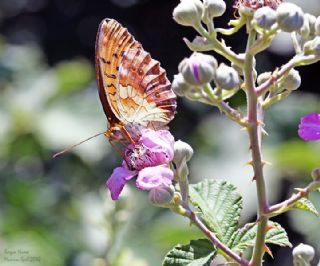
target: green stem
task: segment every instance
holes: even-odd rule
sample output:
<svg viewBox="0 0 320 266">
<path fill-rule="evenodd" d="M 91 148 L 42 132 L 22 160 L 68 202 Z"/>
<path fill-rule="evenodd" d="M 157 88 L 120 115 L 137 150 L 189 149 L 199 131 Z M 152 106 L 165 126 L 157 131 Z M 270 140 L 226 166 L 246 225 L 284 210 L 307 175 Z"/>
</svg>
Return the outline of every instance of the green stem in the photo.
<svg viewBox="0 0 320 266">
<path fill-rule="evenodd" d="M 224 113 L 227 117 L 233 121 L 237 122 L 240 126 L 244 127 L 248 127 L 247 121 L 240 112 L 233 108 L 226 102 L 222 100 L 219 100 L 214 93 L 212 88 L 210 84 L 208 82 L 203 88 L 208 97 L 208 101 L 207 103 L 218 107 L 220 111 Z"/>
<path fill-rule="evenodd" d="M 253 56 L 250 52 L 250 49 L 254 42 L 256 37 L 255 31 L 249 28 L 249 36 L 246 50 L 244 74 L 248 106 L 248 131 L 252 156 L 252 163 L 256 185 L 258 201 L 258 226 L 256 239 L 252 258 L 251 259 L 251 265 L 258 266 L 262 265 L 262 258 L 264 254 L 264 249 L 266 230 L 268 221 L 268 217 L 264 215 L 268 208 L 268 203 L 265 182 L 263 174 L 263 164 L 261 156 L 261 129 L 260 127 L 262 122 L 258 119 L 263 119 L 262 110 L 255 88 L 255 83 L 253 73 L 254 68 L 253 65 Z"/>
<path fill-rule="evenodd" d="M 212 50 L 228 59 L 228 60 L 241 68 L 242 68 L 244 63 L 242 59 L 234 52 L 222 42 L 219 41 L 216 37 L 216 31 L 215 34 L 210 34 L 201 26 L 203 25 L 198 25 L 194 27 L 202 36 L 211 41 L 212 45 Z"/>
</svg>

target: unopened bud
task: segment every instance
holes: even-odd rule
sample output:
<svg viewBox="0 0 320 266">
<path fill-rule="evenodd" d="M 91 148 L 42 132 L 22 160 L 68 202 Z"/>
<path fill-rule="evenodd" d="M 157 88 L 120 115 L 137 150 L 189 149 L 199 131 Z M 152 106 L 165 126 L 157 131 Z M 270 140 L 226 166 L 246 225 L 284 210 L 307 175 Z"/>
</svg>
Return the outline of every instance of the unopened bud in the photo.
<svg viewBox="0 0 320 266">
<path fill-rule="evenodd" d="M 192 158 L 193 154 L 193 150 L 191 146 L 187 143 L 180 140 L 179 140 L 174 143 L 174 155 L 173 162 L 178 166 L 180 165 L 183 160 L 185 160 L 185 162 L 187 162 Z"/>
<path fill-rule="evenodd" d="M 181 1 L 178 5 L 173 11 L 173 17 L 175 21 L 179 24 L 186 26 L 195 26 L 199 25 L 202 17 L 203 9 L 203 5 L 201 1 L 199 0 L 181 0 Z"/>
<path fill-rule="evenodd" d="M 215 17 L 217 17 L 221 16 L 225 13 L 226 9 L 226 5 L 224 1 L 222 0 L 204 0 L 203 2 L 204 6 L 203 21 L 207 23 Z"/>
<path fill-rule="evenodd" d="M 272 73 L 273 72 L 263 72 L 265 73 L 261 73 L 257 78 L 257 83 L 259 86 L 265 82 L 271 77 Z"/>
<path fill-rule="evenodd" d="M 293 90 L 295 90 L 299 88 L 301 84 L 301 79 L 300 75 L 298 71 L 294 69 L 291 69 L 288 74 L 284 79 L 281 85 L 284 89 L 292 91 Z"/>
<path fill-rule="evenodd" d="M 179 71 L 183 76 L 187 83 L 191 85 L 203 85 L 212 81 L 215 71 L 217 67 L 217 63 L 216 59 L 212 56 L 199 53 L 193 53 L 190 58 L 186 58 L 182 60 L 178 67 Z"/>
<path fill-rule="evenodd" d="M 216 85 L 220 87 L 221 89 L 230 90 L 240 86 L 240 82 L 239 76 L 236 70 L 231 67 L 228 66 L 223 63 L 222 62 L 216 71 L 216 75 L 215 79 Z"/>
<path fill-rule="evenodd" d="M 313 170 L 311 174 L 312 178 L 316 181 L 319 181 L 320 183 L 320 168 L 317 168 Z"/>
<path fill-rule="evenodd" d="M 312 246 L 300 243 L 297 247 L 294 248 L 292 253 L 293 255 L 294 261 L 294 265 L 309 265 L 309 264 L 314 257 L 315 253 L 314 249 Z"/>
<path fill-rule="evenodd" d="M 172 82 L 172 89 L 175 93 L 176 95 L 181 96 L 185 96 L 185 94 L 190 88 L 190 86 L 185 80 L 181 73 L 174 75 L 174 78 Z"/>
<path fill-rule="evenodd" d="M 280 4 L 276 11 L 277 19 L 278 24 L 281 30 L 285 32 L 290 32 L 297 31 L 303 26 L 304 20 L 304 14 L 301 8 L 296 5 L 292 3 L 285 2 Z"/>
<path fill-rule="evenodd" d="M 318 36 L 311 40 L 305 43 L 304 48 L 304 54 L 308 55 L 313 54 L 317 56 L 320 56 L 320 36 Z"/>
<path fill-rule="evenodd" d="M 274 25 L 276 22 L 276 11 L 271 8 L 267 6 L 264 6 L 264 7 L 257 9 L 255 13 L 254 14 L 253 20 L 253 24 L 258 26 L 263 29 L 270 29 L 272 25 Z"/>
<path fill-rule="evenodd" d="M 159 186 L 154 188 L 150 190 L 148 195 L 149 199 L 149 200 L 153 205 L 163 207 L 167 207 L 172 201 L 174 197 L 175 190 L 173 186 L 173 185 L 168 186 L 162 185 Z"/>
<path fill-rule="evenodd" d="M 319 15 L 316 19 L 315 26 L 315 34 L 319 36 L 320 36 L 320 17 Z"/>
</svg>

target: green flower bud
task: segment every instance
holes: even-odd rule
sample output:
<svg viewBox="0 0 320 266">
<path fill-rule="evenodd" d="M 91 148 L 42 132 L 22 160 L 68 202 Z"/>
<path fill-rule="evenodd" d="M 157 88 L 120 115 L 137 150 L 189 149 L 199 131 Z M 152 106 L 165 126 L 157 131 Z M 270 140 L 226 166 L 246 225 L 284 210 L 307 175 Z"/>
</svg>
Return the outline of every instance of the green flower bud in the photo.
<svg viewBox="0 0 320 266">
<path fill-rule="evenodd" d="M 192 158 L 193 154 L 193 150 L 191 146 L 187 143 L 180 140 L 179 140 L 174 143 L 174 155 L 173 162 L 177 165 L 175 166 L 179 166 L 184 159 L 186 163 L 187 162 Z"/>
<path fill-rule="evenodd" d="M 309 245 L 303 244 L 302 243 L 295 247 L 292 252 L 294 260 L 294 265 L 309 265 L 303 263 L 310 263 L 310 261 L 314 258 L 315 252 L 313 247 Z"/>
<path fill-rule="evenodd" d="M 320 36 L 320 17 L 319 15 L 316 19 L 315 24 L 314 28 L 315 26 L 315 34 L 319 36 Z"/>
<path fill-rule="evenodd" d="M 200 24 L 202 16 L 203 10 L 203 5 L 201 1 L 199 0 L 181 0 L 181 1 L 178 5 L 173 11 L 173 17 L 175 21 L 179 24 L 186 26 L 196 26 Z"/>
<path fill-rule="evenodd" d="M 239 76 L 236 70 L 231 67 L 228 66 L 223 63 L 222 62 L 216 71 L 216 75 L 215 79 L 216 85 L 223 89 L 228 90 L 234 89 L 240 85 L 240 81 Z"/>
<path fill-rule="evenodd" d="M 199 53 L 193 53 L 190 58 L 186 58 L 182 60 L 178 67 L 179 71 L 183 76 L 187 83 L 191 85 L 197 85 L 195 86 L 203 85 L 212 81 L 215 71 L 217 67 L 217 63 L 216 59 L 212 56 Z"/>
<path fill-rule="evenodd" d="M 185 80 L 181 73 L 174 75 L 174 78 L 172 82 L 172 89 L 175 93 L 176 95 L 181 96 L 185 96 L 185 93 L 191 88 L 190 86 Z"/>
<path fill-rule="evenodd" d="M 271 8 L 267 6 L 255 10 L 257 11 L 254 13 L 253 22 L 254 26 L 255 24 L 258 25 L 260 28 L 265 29 L 270 29 L 272 25 L 274 25 L 276 22 L 276 11 Z"/>
<path fill-rule="evenodd" d="M 303 26 L 304 20 L 304 14 L 301 8 L 296 5 L 292 3 L 285 2 L 285 3 L 280 4 L 276 11 L 277 19 L 278 24 L 281 30 L 285 32 L 290 32 L 297 31 Z"/>
<path fill-rule="evenodd" d="M 149 200 L 153 205 L 161 207 L 168 207 L 172 201 L 174 197 L 175 191 L 173 185 L 168 186 L 162 185 L 159 186 L 150 190 L 148 195 L 149 199 Z"/>
<path fill-rule="evenodd" d="M 311 40 L 309 41 L 304 44 L 304 54 L 307 55 L 313 54 L 317 56 L 320 56 L 320 36 L 318 36 Z"/>
<path fill-rule="evenodd" d="M 261 74 L 257 77 L 257 83 L 259 86 L 269 79 L 271 77 L 272 73 L 273 72 L 265 72 Z"/>
<path fill-rule="evenodd" d="M 301 78 L 298 71 L 294 69 L 291 69 L 288 74 L 284 79 L 282 82 L 281 87 L 282 87 L 287 90 L 291 90 L 289 91 L 295 90 L 299 88 L 301 84 Z"/>
<path fill-rule="evenodd" d="M 224 1 L 222 0 L 203 0 L 204 7 L 203 20 L 204 22 L 208 23 L 212 18 L 221 16 L 225 13 L 226 9 L 226 5 Z"/>
</svg>

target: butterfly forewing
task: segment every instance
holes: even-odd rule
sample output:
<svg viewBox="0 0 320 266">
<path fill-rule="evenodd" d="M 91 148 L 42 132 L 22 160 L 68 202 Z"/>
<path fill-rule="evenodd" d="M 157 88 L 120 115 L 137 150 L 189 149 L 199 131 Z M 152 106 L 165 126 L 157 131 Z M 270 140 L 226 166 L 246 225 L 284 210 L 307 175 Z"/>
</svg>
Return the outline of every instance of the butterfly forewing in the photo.
<svg viewBox="0 0 320 266">
<path fill-rule="evenodd" d="M 123 56 L 119 69 L 118 83 L 117 88 L 117 102 L 121 116 L 128 123 L 140 125 L 143 127 L 150 127 L 157 130 L 163 127 L 170 122 L 174 115 L 176 107 L 176 97 L 172 91 L 170 82 L 166 77 L 165 69 L 161 68 L 159 62 L 151 58 L 150 54 L 142 49 L 129 49 Z"/>
<path fill-rule="evenodd" d="M 150 54 L 143 50 L 141 44 L 134 39 L 127 30 L 114 20 L 104 19 L 100 25 L 96 42 L 96 66 L 99 95 L 105 112 L 109 122 L 109 131 L 116 127 L 122 127 L 126 134 L 139 135 L 136 131 L 144 127 L 152 128 L 156 130 L 164 127 L 172 120 L 175 113 L 176 105 L 176 98 L 171 89 L 170 83 L 166 76 L 165 70 L 161 68 L 159 62 L 151 58 Z"/>
</svg>

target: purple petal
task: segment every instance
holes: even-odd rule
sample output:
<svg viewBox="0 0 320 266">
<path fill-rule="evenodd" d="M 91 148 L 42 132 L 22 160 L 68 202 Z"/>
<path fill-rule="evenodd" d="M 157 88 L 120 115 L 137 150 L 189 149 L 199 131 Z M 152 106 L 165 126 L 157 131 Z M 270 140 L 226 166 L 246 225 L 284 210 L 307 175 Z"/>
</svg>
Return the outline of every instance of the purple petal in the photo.
<svg viewBox="0 0 320 266">
<path fill-rule="evenodd" d="M 107 181 L 106 184 L 111 193 L 111 197 L 113 200 L 117 200 L 124 186 L 128 180 L 129 180 L 137 174 L 137 172 L 128 170 L 125 163 L 123 163 L 123 165 L 114 169 L 112 174 Z"/>
<path fill-rule="evenodd" d="M 302 117 L 300 122 L 299 127 L 298 133 L 301 138 L 305 140 L 319 140 L 320 138 L 320 114 L 314 113 L 310 113 L 303 117 Z"/>
<path fill-rule="evenodd" d="M 198 62 L 193 62 L 192 65 L 193 72 L 196 80 L 200 83 L 199 72 L 199 66 Z"/>
<path fill-rule="evenodd" d="M 160 130 L 156 131 L 149 129 L 145 129 L 143 130 L 142 131 L 142 135 L 139 141 L 141 143 L 151 150 L 151 151 L 155 152 L 160 151 L 158 152 L 162 152 L 164 151 L 168 156 L 170 162 L 173 158 L 174 150 L 174 138 L 168 130 Z"/>
<path fill-rule="evenodd" d="M 139 172 L 138 177 L 136 181 L 136 186 L 140 189 L 145 190 L 149 190 L 153 188 L 155 188 L 161 185 L 170 186 L 174 175 L 171 169 L 166 165 L 158 165 L 160 166 L 148 167 L 143 169 Z"/>
</svg>

